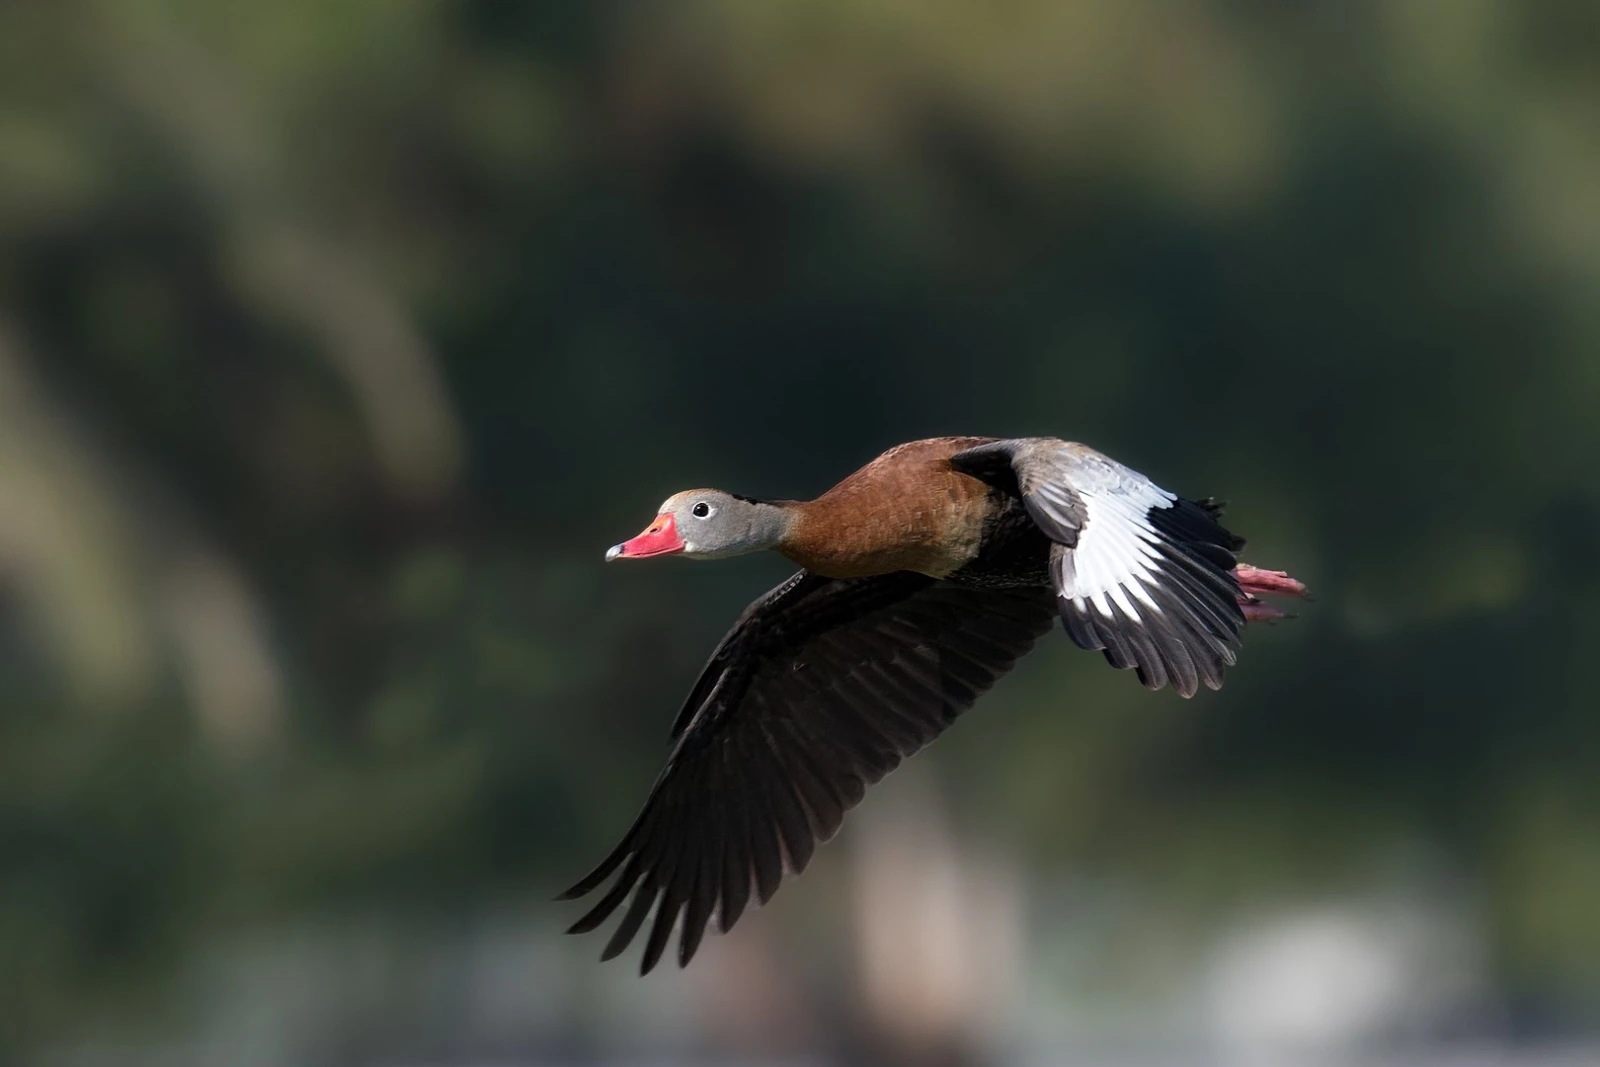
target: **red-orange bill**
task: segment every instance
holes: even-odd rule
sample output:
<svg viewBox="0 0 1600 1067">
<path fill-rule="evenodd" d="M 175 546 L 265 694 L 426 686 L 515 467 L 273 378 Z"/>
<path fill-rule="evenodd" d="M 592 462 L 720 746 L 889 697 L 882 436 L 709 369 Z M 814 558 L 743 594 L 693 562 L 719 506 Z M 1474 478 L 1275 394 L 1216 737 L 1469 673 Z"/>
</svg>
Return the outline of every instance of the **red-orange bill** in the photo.
<svg viewBox="0 0 1600 1067">
<path fill-rule="evenodd" d="M 641 558 L 684 551 L 685 544 L 676 531 L 674 517 L 669 514 L 659 515 L 645 530 L 635 537 L 610 548 L 606 554 L 607 561 L 623 558 Z"/>
</svg>

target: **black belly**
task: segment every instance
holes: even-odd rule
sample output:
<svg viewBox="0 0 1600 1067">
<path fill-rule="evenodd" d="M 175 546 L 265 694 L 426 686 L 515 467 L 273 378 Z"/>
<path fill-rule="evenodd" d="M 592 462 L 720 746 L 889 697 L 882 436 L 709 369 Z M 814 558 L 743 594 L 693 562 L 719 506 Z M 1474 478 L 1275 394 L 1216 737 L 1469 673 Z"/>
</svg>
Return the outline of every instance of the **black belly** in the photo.
<svg viewBox="0 0 1600 1067">
<path fill-rule="evenodd" d="M 977 557 L 945 579 L 963 585 L 992 588 L 1047 587 L 1051 585 L 1048 568 L 1050 542 L 1028 516 L 1017 498 L 997 489 L 990 493 L 990 518 L 985 524 Z"/>
</svg>

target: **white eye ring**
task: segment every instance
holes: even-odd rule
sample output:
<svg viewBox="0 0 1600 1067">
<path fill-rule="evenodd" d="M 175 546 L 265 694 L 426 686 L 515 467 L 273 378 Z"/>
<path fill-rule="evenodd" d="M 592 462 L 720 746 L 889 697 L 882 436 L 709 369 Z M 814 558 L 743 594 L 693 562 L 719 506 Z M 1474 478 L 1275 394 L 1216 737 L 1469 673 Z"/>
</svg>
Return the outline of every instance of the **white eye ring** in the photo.
<svg viewBox="0 0 1600 1067">
<path fill-rule="evenodd" d="M 691 507 L 690 512 L 693 517 L 704 520 L 709 518 L 715 514 L 715 507 L 705 501 L 698 501 Z"/>
</svg>

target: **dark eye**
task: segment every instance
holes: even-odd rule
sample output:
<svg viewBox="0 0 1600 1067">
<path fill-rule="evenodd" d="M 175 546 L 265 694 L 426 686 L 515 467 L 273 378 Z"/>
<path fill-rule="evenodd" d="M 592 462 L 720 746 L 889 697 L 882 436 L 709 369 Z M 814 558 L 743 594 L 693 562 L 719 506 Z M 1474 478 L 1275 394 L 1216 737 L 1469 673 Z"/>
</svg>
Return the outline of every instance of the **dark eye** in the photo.
<svg viewBox="0 0 1600 1067">
<path fill-rule="evenodd" d="M 711 508 L 709 504 L 703 500 L 694 504 L 691 509 L 691 514 L 697 518 L 707 518 L 711 512 Z"/>
</svg>

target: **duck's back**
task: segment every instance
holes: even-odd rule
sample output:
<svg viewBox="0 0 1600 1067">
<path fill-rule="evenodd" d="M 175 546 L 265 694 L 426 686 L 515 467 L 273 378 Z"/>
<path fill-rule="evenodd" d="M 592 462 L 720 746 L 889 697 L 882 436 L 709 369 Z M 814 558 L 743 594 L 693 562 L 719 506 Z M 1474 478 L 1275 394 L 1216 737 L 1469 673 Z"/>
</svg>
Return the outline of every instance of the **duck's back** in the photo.
<svg viewBox="0 0 1600 1067">
<path fill-rule="evenodd" d="M 1044 541 L 1013 496 L 953 467 L 949 459 L 957 453 L 996 440 L 984 437 L 945 437 L 914 441 L 890 449 L 811 502 L 797 505 L 801 519 L 782 551 L 791 560 L 816 573 L 835 578 L 859 577 L 908 570 L 939 578 L 978 581 L 984 574 L 1026 570 L 1034 576 L 1025 583 L 1004 578 L 1001 584 L 1032 584 L 1044 580 Z"/>
</svg>

